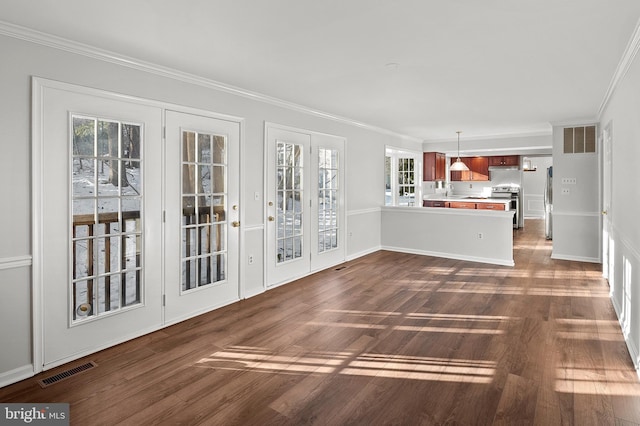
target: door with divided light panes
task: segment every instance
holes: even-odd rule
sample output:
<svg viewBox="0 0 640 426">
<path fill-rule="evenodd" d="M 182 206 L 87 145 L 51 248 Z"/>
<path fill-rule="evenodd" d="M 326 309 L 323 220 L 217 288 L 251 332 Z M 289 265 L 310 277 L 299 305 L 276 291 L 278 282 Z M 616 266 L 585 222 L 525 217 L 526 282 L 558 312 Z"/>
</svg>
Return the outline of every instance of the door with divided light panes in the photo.
<svg viewBox="0 0 640 426">
<path fill-rule="evenodd" d="M 165 254 L 165 322 L 172 323 L 238 300 L 239 296 L 238 263 L 239 231 L 239 123 L 220 119 L 171 111 L 166 111 L 166 193 Z"/>
<path fill-rule="evenodd" d="M 46 369 L 156 329 L 162 325 L 161 237 L 162 233 L 162 110 L 133 100 L 53 82 L 42 84 L 38 81 L 34 86 L 37 122 L 34 150 L 38 164 L 39 210 L 34 231 L 38 242 L 34 257 L 34 281 L 41 286 L 42 324 L 42 367 Z"/>
<path fill-rule="evenodd" d="M 275 286 L 342 262 L 345 257 L 345 216 L 344 139 L 334 136 L 301 131 L 267 123 L 265 130 L 266 136 L 266 182 L 267 186 L 266 213 L 266 254 L 267 286 Z"/>
</svg>

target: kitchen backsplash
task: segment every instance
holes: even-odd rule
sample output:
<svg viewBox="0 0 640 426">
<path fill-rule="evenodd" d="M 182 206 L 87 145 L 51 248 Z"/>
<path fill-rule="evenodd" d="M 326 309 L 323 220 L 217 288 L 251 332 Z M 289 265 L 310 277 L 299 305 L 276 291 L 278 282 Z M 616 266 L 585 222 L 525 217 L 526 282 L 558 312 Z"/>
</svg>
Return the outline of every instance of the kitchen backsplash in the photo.
<svg viewBox="0 0 640 426">
<path fill-rule="evenodd" d="M 522 177 L 522 170 L 492 170 L 490 173 L 490 181 L 456 182 L 450 182 L 451 188 L 448 194 L 461 195 L 472 195 L 487 196 L 491 195 L 491 187 L 501 185 L 512 184 L 521 185 Z M 435 194 L 441 190 L 436 191 L 434 182 L 423 182 L 423 195 Z"/>
</svg>

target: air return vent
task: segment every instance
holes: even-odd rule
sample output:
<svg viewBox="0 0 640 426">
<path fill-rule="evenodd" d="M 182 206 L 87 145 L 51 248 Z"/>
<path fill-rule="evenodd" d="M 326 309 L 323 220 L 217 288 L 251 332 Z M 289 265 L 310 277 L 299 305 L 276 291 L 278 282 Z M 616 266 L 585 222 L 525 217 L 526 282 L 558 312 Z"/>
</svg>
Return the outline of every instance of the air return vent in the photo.
<svg viewBox="0 0 640 426">
<path fill-rule="evenodd" d="M 39 385 L 43 388 L 47 387 L 64 380 L 88 370 L 98 366 L 94 361 L 90 361 L 90 362 L 74 367 L 54 375 L 41 380 L 37 381 Z"/>
</svg>

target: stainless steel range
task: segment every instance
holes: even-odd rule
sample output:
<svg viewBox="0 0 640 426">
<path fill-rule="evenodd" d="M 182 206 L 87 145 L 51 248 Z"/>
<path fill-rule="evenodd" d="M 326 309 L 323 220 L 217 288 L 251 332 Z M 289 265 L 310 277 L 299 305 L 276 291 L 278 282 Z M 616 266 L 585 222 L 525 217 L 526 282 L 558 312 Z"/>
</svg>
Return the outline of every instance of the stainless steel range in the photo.
<svg viewBox="0 0 640 426">
<path fill-rule="evenodd" d="M 524 222 L 523 213 L 521 207 L 521 195 L 520 186 L 516 185 L 500 185 L 492 187 L 492 198 L 507 198 L 511 199 L 510 209 L 515 211 L 513 222 L 513 228 L 515 229 L 523 227 L 523 220 Z"/>
</svg>

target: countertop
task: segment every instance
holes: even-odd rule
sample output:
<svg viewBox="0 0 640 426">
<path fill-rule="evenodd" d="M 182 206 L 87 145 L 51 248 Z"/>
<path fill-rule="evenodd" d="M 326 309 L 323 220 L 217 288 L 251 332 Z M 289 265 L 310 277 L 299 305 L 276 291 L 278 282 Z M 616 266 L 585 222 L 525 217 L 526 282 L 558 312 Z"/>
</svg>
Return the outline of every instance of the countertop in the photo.
<svg viewBox="0 0 640 426">
<path fill-rule="evenodd" d="M 465 202 L 488 203 L 497 203 L 510 204 L 511 199 L 507 198 L 494 198 L 490 197 L 470 196 L 461 195 L 457 196 L 434 196 L 432 195 L 423 197 L 423 201 L 454 201 Z"/>
</svg>

